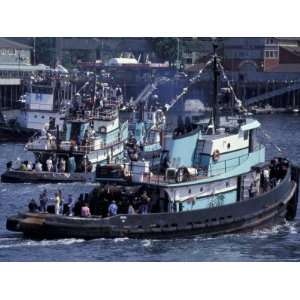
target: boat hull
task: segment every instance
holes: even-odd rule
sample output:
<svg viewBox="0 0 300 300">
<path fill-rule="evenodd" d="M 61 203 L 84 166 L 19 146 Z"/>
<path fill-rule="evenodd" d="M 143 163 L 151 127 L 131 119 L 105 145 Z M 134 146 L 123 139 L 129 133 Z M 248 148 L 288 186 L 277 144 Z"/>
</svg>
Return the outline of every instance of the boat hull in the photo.
<svg viewBox="0 0 300 300">
<path fill-rule="evenodd" d="M 94 175 L 91 173 L 64 173 L 46 172 L 24 171 L 18 171 L 10 170 L 12 171 L 7 171 L 1 175 L 1 182 L 12 183 L 60 183 L 81 182 L 94 181 Z"/>
<path fill-rule="evenodd" d="M 148 238 L 158 239 L 188 237 L 198 235 L 218 235 L 250 230 L 271 224 L 280 222 L 287 218 L 293 219 L 297 210 L 298 196 L 298 181 L 293 179 L 290 171 L 285 178 L 277 187 L 270 191 L 255 198 L 223 206 L 175 213 L 160 213 L 141 215 L 119 215 L 108 218 L 91 218 L 69 217 L 38 213 L 33 215 L 29 213 L 11 217 L 7 221 L 7 229 L 10 230 L 23 232 L 25 236 L 38 239 L 77 238 L 91 239 L 98 238 L 116 238 L 120 237 L 139 238 L 143 239 Z"/>
<path fill-rule="evenodd" d="M 15 128 L 7 126 L 0 126 L 0 143 L 9 142 L 27 143 L 28 139 L 38 132 L 38 131 L 33 129 L 19 128 Z"/>
</svg>

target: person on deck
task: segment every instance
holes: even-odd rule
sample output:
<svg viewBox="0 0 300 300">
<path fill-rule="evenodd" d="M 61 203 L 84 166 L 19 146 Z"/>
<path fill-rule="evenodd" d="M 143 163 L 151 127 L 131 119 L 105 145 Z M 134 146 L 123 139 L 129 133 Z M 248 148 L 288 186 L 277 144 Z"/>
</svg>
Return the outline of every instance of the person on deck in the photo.
<svg viewBox="0 0 300 300">
<path fill-rule="evenodd" d="M 53 163 L 51 157 L 49 157 L 46 162 L 47 167 L 47 171 L 50 172 L 54 171 L 53 170 Z"/>
<path fill-rule="evenodd" d="M 131 215 L 135 214 L 135 212 L 134 208 L 132 204 L 130 204 L 128 208 L 128 214 Z"/>
<path fill-rule="evenodd" d="M 91 215 L 90 210 L 87 204 L 88 203 L 84 203 L 84 204 L 81 209 L 81 217 L 90 217 Z"/>
<path fill-rule="evenodd" d="M 38 210 L 38 206 L 35 200 L 32 198 L 29 203 L 28 206 L 29 212 L 36 212 Z"/>
<path fill-rule="evenodd" d="M 267 192 L 269 188 L 270 176 L 269 168 L 267 168 L 262 171 L 262 184 L 263 192 Z"/>
<path fill-rule="evenodd" d="M 140 209 L 140 213 L 143 214 L 147 214 L 149 210 L 149 206 L 150 202 L 151 199 L 148 196 L 146 191 L 145 190 L 141 196 L 141 201 L 142 203 Z"/>
<path fill-rule="evenodd" d="M 38 161 L 35 165 L 35 171 L 38 172 L 42 172 L 42 164 Z"/>
<path fill-rule="evenodd" d="M 60 199 L 60 213 L 63 214 L 64 212 L 64 198 L 62 194 L 62 191 L 60 190 L 58 190 L 58 195 Z"/>
<path fill-rule="evenodd" d="M 68 215 L 71 216 L 73 215 L 74 202 L 73 198 L 71 194 L 68 195 L 67 203 L 68 211 Z"/>
<path fill-rule="evenodd" d="M 60 172 L 63 172 L 63 174 L 66 170 L 66 161 L 62 158 L 61 157 L 60 163 L 60 167 L 59 168 Z"/>
<path fill-rule="evenodd" d="M 60 198 L 58 193 L 55 193 L 54 201 L 55 209 L 55 214 L 59 215 L 60 213 L 61 198 Z"/>
<path fill-rule="evenodd" d="M 27 171 L 27 168 L 25 163 L 23 161 L 20 168 L 21 171 Z"/>
<path fill-rule="evenodd" d="M 256 182 L 252 182 L 249 188 L 249 196 L 250 198 L 254 198 L 257 194 L 257 187 Z"/>
<path fill-rule="evenodd" d="M 117 215 L 118 207 L 115 200 L 114 199 L 110 205 L 109 204 L 108 211 L 108 216 L 113 216 Z"/>
<path fill-rule="evenodd" d="M 46 207 L 47 209 L 47 204 L 48 200 L 47 193 L 46 189 L 45 189 L 42 194 L 41 194 L 39 199 L 40 203 L 40 210 L 41 212 L 45 212 L 47 211 Z"/>
<path fill-rule="evenodd" d="M 33 169 L 33 165 L 31 161 L 29 161 L 27 165 L 27 171 L 32 171 Z"/>
</svg>

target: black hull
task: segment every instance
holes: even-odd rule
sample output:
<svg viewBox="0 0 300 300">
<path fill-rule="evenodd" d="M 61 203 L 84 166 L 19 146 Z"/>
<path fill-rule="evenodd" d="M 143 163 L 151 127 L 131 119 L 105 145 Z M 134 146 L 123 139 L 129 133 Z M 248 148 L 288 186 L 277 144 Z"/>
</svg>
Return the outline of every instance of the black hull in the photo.
<svg viewBox="0 0 300 300">
<path fill-rule="evenodd" d="M 66 173 L 38 172 L 28 171 L 7 171 L 1 175 L 1 182 L 10 183 L 62 183 L 83 182 L 92 181 L 93 179 L 91 175 L 87 176 L 86 174 L 80 173 L 70 174 Z"/>
<path fill-rule="evenodd" d="M 216 235 L 247 231 L 271 224 L 277 224 L 285 219 L 294 215 L 297 208 L 298 194 L 298 181 L 291 180 L 291 177 L 298 176 L 298 172 L 294 175 L 289 171 L 283 181 L 275 188 L 269 192 L 252 199 L 218 207 L 175 213 L 162 213 L 142 215 L 119 215 L 108 218 L 83 218 L 58 216 L 47 214 L 26 214 L 15 217 L 8 218 L 7 223 L 7 229 L 10 230 L 23 232 L 25 236 L 36 239 L 79 238 L 89 239 L 100 238 L 113 238 L 124 237 L 144 239 L 144 238 L 157 239 L 176 238 L 187 237 L 197 235 Z"/>
<path fill-rule="evenodd" d="M 26 143 L 32 136 L 38 132 L 38 131 L 33 129 L 17 128 L 13 128 L 4 126 L 0 126 L 0 143 L 9 142 Z"/>
</svg>

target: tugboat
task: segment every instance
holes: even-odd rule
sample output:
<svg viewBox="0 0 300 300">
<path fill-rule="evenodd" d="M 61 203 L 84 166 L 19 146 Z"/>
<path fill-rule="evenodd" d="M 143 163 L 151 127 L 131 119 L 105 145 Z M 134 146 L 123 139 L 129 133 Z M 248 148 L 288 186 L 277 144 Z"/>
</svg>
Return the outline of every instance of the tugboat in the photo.
<svg viewBox="0 0 300 300">
<path fill-rule="evenodd" d="M 215 50 L 211 61 L 214 77 L 214 100 L 211 118 L 200 124 L 176 128 L 172 133 L 165 135 L 160 170 L 151 170 L 149 160 L 131 161 L 118 171 L 125 182 L 118 184 L 99 186 L 86 196 L 81 196 L 74 208 L 74 216 L 59 215 L 38 212 L 20 213 L 7 219 L 7 230 L 22 232 L 27 237 L 40 239 L 63 238 L 82 238 L 86 239 L 126 237 L 135 238 L 173 238 L 200 235 L 215 235 L 246 231 L 287 220 L 294 219 L 297 209 L 299 186 L 299 169 L 286 159 L 278 157 L 269 162 L 265 162 L 265 147 L 257 141 L 256 132 L 261 125 L 257 120 L 242 116 L 230 117 L 220 117 L 217 98 L 218 73 L 223 70 Z M 88 206 L 91 215 L 81 216 L 82 211 L 86 211 Z"/>
<path fill-rule="evenodd" d="M 0 112 L 0 142 L 18 142 L 25 143 L 36 134 L 44 130 L 46 124 L 53 120 L 62 129 L 65 105 L 64 101 L 60 99 L 59 84 L 54 81 L 51 82 L 45 81 L 38 83 L 30 83 L 26 94 L 21 96 L 17 102 L 20 107 L 17 111 L 17 113 L 13 118 L 8 116 L 4 117 L 6 114 Z"/>
<path fill-rule="evenodd" d="M 33 129 L 23 128 L 14 120 L 9 120 L 7 123 L 2 113 L 0 110 L 0 143 L 9 142 L 15 142 L 26 143 L 30 137 L 32 137 L 36 132 L 37 131 Z"/>
<path fill-rule="evenodd" d="M 55 119 L 50 124 L 49 129 L 40 136 L 30 141 L 25 145 L 25 149 L 32 152 L 35 157 L 35 166 L 28 162 L 23 162 L 22 167 L 14 167 L 12 163 L 8 163 L 6 172 L 1 177 L 2 182 L 30 182 L 35 183 L 46 182 L 50 183 L 59 182 L 90 181 L 94 181 L 94 176 L 96 167 L 110 163 L 118 163 L 122 162 L 124 153 L 124 144 L 126 143 L 128 134 L 128 123 L 119 124 L 118 108 L 111 104 L 104 104 L 104 106 L 97 108 L 94 112 L 88 111 L 79 112 L 75 111 L 69 114 L 65 119 L 63 132 L 60 132 L 58 125 L 55 125 Z"/>
<path fill-rule="evenodd" d="M 162 110 L 153 108 L 147 109 L 144 103 L 140 103 L 137 111 L 132 112 L 131 117 L 129 120 L 129 131 L 131 135 L 127 144 L 127 149 L 130 159 L 135 161 L 138 159 L 142 159 L 150 161 L 150 167 L 154 167 L 160 165 L 160 159 L 162 148 L 162 135 L 165 128 L 165 124 L 166 120 L 165 116 Z"/>
</svg>

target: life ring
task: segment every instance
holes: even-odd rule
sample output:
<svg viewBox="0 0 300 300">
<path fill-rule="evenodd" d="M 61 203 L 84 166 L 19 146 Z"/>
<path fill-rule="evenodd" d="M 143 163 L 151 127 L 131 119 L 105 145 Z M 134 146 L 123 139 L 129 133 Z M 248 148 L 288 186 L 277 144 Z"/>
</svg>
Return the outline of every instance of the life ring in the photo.
<svg viewBox="0 0 300 300">
<path fill-rule="evenodd" d="M 218 149 L 213 152 L 213 156 L 212 156 L 214 161 L 218 161 L 220 157 L 220 152 Z"/>
</svg>

